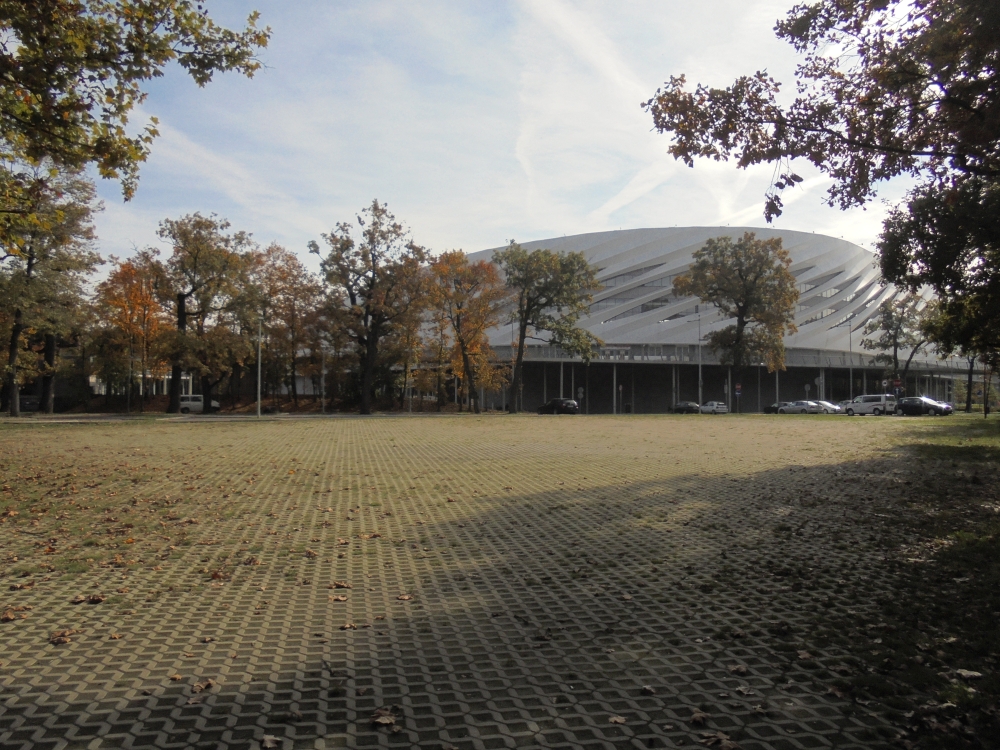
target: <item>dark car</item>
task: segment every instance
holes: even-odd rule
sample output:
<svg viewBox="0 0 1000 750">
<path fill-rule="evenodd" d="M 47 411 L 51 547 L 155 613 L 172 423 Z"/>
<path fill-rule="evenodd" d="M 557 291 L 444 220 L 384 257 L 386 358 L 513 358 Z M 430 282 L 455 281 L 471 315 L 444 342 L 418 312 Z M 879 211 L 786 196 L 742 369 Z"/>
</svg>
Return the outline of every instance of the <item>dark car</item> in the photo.
<svg viewBox="0 0 1000 750">
<path fill-rule="evenodd" d="M 788 406 L 790 402 L 776 402 L 764 408 L 764 413 L 769 414 L 778 414 L 780 409 Z"/>
<path fill-rule="evenodd" d="M 700 411 L 700 407 L 698 403 L 690 401 L 681 401 L 676 404 L 673 411 L 678 414 L 698 414 Z"/>
<path fill-rule="evenodd" d="M 896 406 L 896 415 L 928 415 L 932 416 L 941 415 L 951 415 L 953 412 L 953 408 L 950 404 L 936 401 L 924 396 L 919 397 L 907 397 L 898 400 Z"/>
<path fill-rule="evenodd" d="M 579 414 L 579 405 L 575 400 L 563 398 L 558 398 L 550 400 L 538 408 L 538 414 Z"/>
</svg>

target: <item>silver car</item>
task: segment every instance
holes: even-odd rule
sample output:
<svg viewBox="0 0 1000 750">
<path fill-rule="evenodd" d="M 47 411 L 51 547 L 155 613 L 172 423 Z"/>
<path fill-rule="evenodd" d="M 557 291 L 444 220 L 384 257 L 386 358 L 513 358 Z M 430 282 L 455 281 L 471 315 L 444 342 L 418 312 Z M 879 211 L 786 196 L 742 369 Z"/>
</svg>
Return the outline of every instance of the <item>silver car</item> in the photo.
<svg viewBox="0 0 1000 750">
<path fill-rule="evenodd" d="M 816 403 L 820 405 L 822 413 L 835 414 L 841 414 L 845 411 L 842 407 L 831 402 L 823 400 L 818 400 Z"/>
<path fill-rule="evenodd" d="M 817 414 L 823 411 L 822 407 L 815 401 L 800 400 L 789 403 L 778 409 L 778 414 Z"/>
</svg>

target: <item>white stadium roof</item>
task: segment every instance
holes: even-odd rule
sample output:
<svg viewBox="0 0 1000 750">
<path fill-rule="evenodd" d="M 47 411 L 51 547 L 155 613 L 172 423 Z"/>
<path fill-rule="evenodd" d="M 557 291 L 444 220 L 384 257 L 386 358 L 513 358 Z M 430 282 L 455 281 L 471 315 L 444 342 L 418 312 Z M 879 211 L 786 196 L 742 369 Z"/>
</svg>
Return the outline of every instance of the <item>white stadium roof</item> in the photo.
<svg viewBox="0 0 1000 750">
<path fill-rule="evenodd" d="M 896 288 L 882 284 L 874 253 L 844 240 L 813 233 L 749 227 L 682 227 L 636 229 L 591 233 L 520 243 L 527 249 L 547 248 L 559 252 L 581 251 L 596 269 L 605 289 L 595 294 L 589 315 L 580 323 L 610 345 L 697 344 L 698 332 L 697 298 L 675 296 L 672 289 L 673 279 L 688 269 L 694 252 L 710 238 L 724 236 L 739 238 L 746 232 L 755 232 L 758 238 L 780 237 L 792 260 L 791 270 L 799 283 L 800 297 L 794 318 L 799 332 L 785 338 L 787 348 L 848 352 L 848 327 L 852 332 L 852 349 L 858 351 L 862 328 L 881 302 L 901 294 Z M 701 306 L 702 334 L 729 324 L 713 307 Z M 500 329 L 493 338 L 495 344 L 508 344 L 509 333 Z M 475 259 L 488 259 L 494 250 L 486 250 L 471 256 Z"/>
</svg>

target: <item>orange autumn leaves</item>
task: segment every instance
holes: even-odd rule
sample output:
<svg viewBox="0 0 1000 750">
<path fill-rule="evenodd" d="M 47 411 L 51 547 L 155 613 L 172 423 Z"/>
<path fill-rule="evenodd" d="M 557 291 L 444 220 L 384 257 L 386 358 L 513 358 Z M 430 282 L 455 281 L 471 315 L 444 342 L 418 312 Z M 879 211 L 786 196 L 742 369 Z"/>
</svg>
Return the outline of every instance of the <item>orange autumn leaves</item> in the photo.
<svg viewBox="0 0 1000 750">
<path fill-rule="evenodd" d="M 495 356 L 488 342 L 487 330 L 500 324 L 504 309 L 509 299 L 509 291 L 495 266 L 482 260 L 470 263 L 463 250 L 444 252 L 432 263 L 429 287 L 429 299 L 432 315 L 442 326 L 449 328 L 453 344 L 451 355 L 453 369 L 463 372 L 463 386 L 476 413 L 480 413 L 479 388 L 484 387 L 492 390 L 498 386 L 504 374 L 493 364 Z"/>
</svg>

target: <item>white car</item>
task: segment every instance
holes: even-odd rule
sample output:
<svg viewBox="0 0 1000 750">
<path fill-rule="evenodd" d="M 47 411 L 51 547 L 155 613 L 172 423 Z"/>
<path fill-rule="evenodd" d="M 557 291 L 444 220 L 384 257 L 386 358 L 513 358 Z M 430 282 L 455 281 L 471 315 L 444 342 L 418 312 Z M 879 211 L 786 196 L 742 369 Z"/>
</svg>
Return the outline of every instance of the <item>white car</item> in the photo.
<svg viewBox="0 0 1000 750">
<path fill-rule="evenodd" d="M 871 414 L 875 416 L 894 413 L 896 409 L 896 399 L 894 395 L 888 394 L 879 394 L 875 395 L 865 395 L 856 397 L 845 409 L 848 416 Z"/>
<path fill-rule="evenodd" d="M 715 401 L 708 401 L 700 406 L 700 411 L 704 414 L 723 414 L 728 413 L 727 403 Z"/>
<path fill-rule="evenodd" d="M 822 413 L 835 414 L 842 414 L 844 411 L 842 407 L 831 402 L 822 400 L 815 402 L 820 405 L 822 409 Z"/>
<path fill-rule="evenodd" d="M 180 411 L 182 414 L 195 413 L 204 413 L 204 395 L 196 394 L 194 395 L 181 395 L 180 400 Z M 210 409 L 213 411 L 219 409 L 220 405 L 218 401 L 212 400 Z"/>
</svg>

